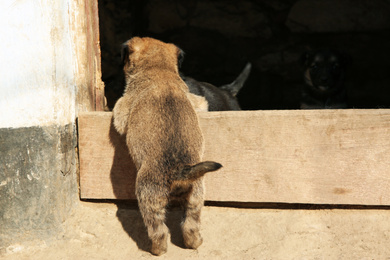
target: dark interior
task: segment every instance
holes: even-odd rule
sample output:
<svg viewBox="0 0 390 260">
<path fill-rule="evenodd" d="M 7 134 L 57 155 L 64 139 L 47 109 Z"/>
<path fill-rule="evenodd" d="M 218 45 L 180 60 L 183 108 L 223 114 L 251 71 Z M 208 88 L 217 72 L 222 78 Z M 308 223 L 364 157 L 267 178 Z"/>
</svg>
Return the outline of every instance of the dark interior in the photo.
<svg viewBox="0 0 390 260">
<path fill-rule="evenodd" d="M 120 45 L 133 36 L 148 36 L 178 45 L 186 54 L 181 70 L 185 75 L 220 86 L 232 82 L 248 62 L 252 62 L 252 71 L 245 85 L 238 95 L 239 102 L 243 110 L 275 109 L 299 109 L 300 89 L 303 85 L 303 69 L 299 62 L 299 58 L 304 51 L 322 48 L 334 48 L 348 53 L 352 58 L 346 79 L 350 108 L 390 108 L 390 2 L 386 0 L 328 0 L 324 1 L 308 0 L 220 0 L 213 1 L 195 0 L 99 0 L 99 10 L 102 70 L 102 76 L 105 83 L 107 100 L 112 105 L 124 89 L 115 85 L 120 85 Z"/>
</svg>

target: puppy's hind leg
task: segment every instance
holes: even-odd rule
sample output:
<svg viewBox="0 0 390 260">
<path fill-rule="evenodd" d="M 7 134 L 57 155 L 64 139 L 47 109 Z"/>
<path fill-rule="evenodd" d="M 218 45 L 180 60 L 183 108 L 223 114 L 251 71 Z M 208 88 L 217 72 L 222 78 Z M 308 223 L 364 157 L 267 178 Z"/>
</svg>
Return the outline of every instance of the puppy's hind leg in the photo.
<svg viewBox="0 0 390 260">
<path fill-rule="evenodd" d="M 165 224 L 166 208 L 168 202 L 168 198 L 165 192 L 164 193 L 159 185 L 155 185 L 139 179 L 137 179 L 137 190 L 136 190 L 139 207 L 145 225 L 147 229 L 148 235 L 151 240 L 152 244 L 151 253 L 155 255 L 161 255 L 167 252 L 167 245 L 169 230 Z"/>
<path fill-rule="evenodd" d="M 203 182 L 202 178 L 201 178 L 193 182 L 193 187 L 192 191 L 186 199 L 185 204 L 185 218 L 182 224 L 182 228 L 184 243 L 187 248 L 194 249 L 198 248 L 202 244 L 203 240 L 200 234 L 200 227 L 201 223 L 200 219 L 201 215 L 201 211 L 204 203 L 204 193 Z"/>
</svg>

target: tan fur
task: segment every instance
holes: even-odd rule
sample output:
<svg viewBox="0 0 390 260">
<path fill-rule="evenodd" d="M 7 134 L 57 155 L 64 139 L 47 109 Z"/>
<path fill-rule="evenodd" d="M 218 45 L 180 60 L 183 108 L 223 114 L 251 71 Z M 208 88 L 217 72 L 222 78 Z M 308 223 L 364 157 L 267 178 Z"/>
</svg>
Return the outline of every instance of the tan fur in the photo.
<svg viewBox="0 0 390 260">
<path fill-rule="evenodd" d="M 196 248 L 203 242 L 200 233 L 200 215 L 204 200 L 203 176 L 204 172 L 217 170 L 222 165 L 212 162 L 201 162 L 204 147 L 203 139 L 195 109 L 197 102 L 191 105 L 188 87 L 181 79 L 178 72 L 177 62 L 180 51 L 175 45 L 166 43 L 150 38 L 141 38 L 135 37 L 125 43 L 124 71 L 126 80 L 126 86 L 124 94 L 118 101 L 113 109 L 114 125 L 118 132 L 126 135 L 126 142 L 137 169 L 136 192 L 140 210 L 150 238 L 152 242 L 151 252 L 156 255 L 161 255 L 167 251 L 167 242 L 169 231 L 165 224 L 165 209 L 170 198 L 180 198 L 185 204 L 186 208 L 185 219 L 182 226 L 184 242 L 188 248 Z"/>
<path fill-rule="evenodd" d="M 187 93 L 187 97 L 193 106 L 195 110 L 195 111 L 200 112 L 207 112 L 208 110 L 208 103 L 205 97 L 199 96 L 191 93 Z"/>
</svg>

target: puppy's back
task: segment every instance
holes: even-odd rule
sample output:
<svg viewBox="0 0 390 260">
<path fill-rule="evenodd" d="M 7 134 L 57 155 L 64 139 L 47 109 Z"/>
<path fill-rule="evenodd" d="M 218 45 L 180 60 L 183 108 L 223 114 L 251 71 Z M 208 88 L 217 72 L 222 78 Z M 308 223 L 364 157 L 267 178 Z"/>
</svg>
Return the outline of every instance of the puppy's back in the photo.
<svg viewBox="0 0 390 260">
<path fill-rule="evenodd" d="M 203 150 L 203 137 L 199 125 L 197 116 L 190 102 L 187 98 L 185 92 L 177 86 L 184 83 L 180 80 L 176 81 L 172 80 L 159 82 L 154 81 L 153 86 L 149 87 L 141 96 L 133 106 L 130 116 L 127 138 L 128 145 L 134 149 L 134 154 L 144 158 L 139 158 L 139 162 L 149 159 L 160 163 L 159 168 L 167 168 L 180 164 L 194 164 L 200 162 L 200 154 Z"/>
<path fill-rule="evenodd" d="M 177 47 L 171 44 L 166 44 L 150 38 L 133 38 L 126 43 L 124 71 L 126 79 L 126 89 L 123 97 L 119 99 L 114 108 L 114 124 L 119 133 L 125 133 L 130 153 L 139 172 L 141 168 L 147 169 L 148 174 L 154 172 L 152 179 L 158 182 L 183 178 L 201 177 L 204 173 L 221 168 L 219 164 L 200 163 L 203 152 L 203 138 L 195 110 L 187 96 L 189 92 L 188 88 L 178 74 L 177 61 L 180 51 Z"/>
</svg>

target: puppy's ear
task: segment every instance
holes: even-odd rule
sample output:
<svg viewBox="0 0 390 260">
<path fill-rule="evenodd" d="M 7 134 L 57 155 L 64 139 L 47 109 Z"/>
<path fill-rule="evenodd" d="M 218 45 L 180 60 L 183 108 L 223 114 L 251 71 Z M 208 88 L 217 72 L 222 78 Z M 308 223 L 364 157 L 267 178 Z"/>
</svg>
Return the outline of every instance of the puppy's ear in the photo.
<svg viewBox="0 0 390 260">
<path fill-rule="evenodd" d="M 129 57 L 132 53 L 140 50 L 143 43 L 143 39 L 139 37 L 134 37 L 122 44 L 121 53 L 121 61 L 122 65 L 124 65 L 129 61 Z"/>
<path fill-rule="evenodd" d="M 127 41 L 121 45 L 121 65 L 124 66 L 129 60 L 130 50 L 129 48 L 128 41 Z"/>
<path fill-rule="evenodd" d="M 178 68 L 180 68 L 182 63 L 184 59 L 184 55 L 185 55 L 184 51 L 179 48 L 178 49 Z"/>
</svg>

